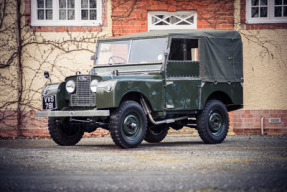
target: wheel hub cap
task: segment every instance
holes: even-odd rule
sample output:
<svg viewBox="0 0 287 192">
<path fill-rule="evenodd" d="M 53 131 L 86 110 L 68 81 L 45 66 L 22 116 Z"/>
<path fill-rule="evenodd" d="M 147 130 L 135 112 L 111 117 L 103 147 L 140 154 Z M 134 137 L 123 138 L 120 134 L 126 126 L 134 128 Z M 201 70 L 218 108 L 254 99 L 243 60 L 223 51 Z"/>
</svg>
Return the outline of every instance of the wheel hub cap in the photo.
<svg viewBox="0 0 287 192">
<path fill-rule="evenodd" d="M 135 135 L 138 131 L 139 127 L 139 123 L 137 117 L 134 115 L 130 115 L 126 116 L 126 117 L 124 121 L 124 131 L 125 135 L 130 136 L 131 136 Z"/>
<path fill-rule="evenodd" d="M 209 128 L 211 132 L 215 135 L 219 134 L 222 130 L 224 125 L 224 121 L 222 116 L 220 112 L 216 111 L 212 112 L 211 113 L 209 119 Z"/>
</svg>

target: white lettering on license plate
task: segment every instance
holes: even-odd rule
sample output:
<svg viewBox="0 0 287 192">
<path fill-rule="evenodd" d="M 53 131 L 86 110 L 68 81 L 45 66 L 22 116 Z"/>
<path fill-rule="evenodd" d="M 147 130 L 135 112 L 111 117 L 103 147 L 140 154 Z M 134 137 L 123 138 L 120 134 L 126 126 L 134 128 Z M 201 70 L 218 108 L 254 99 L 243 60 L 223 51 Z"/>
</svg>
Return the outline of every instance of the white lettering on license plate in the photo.
<svg viewBox="0 0 287 192">
<path fill-rule="evenodd" d="M 43 97 L 43 108 L 46 109 L 54 109 L 55 107 L 55 95 L 51 95 L 53 96 L 47 96 Z"/>
</svg>

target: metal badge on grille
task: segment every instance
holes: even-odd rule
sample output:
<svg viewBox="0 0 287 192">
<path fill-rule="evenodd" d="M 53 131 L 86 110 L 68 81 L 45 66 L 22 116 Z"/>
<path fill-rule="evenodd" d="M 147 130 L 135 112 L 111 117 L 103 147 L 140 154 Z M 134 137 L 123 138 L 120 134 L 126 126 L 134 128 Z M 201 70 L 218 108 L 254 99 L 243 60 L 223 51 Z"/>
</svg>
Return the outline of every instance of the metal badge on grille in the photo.
<svg viewBox="0 0 287 192">
<path fill-rule="evenodd" d="M 91 78 L 89 76 L 78 76 L 78 81 L 87 81 Z"/>
</svg>

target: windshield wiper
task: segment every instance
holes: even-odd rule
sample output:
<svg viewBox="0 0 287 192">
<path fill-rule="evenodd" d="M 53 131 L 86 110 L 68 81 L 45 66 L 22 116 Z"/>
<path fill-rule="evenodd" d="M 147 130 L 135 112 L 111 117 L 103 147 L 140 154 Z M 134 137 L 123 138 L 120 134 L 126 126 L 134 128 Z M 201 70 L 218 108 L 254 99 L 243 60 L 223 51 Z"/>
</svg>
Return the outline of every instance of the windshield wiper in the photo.
<svg viewBox="0 0 287 192">
<path fill-rule="evenodd" d="M 114 63 L 108 63 L 108 65 L 114 65 L 125 64 L 127 63 L 121 62 L 116 62 Z"/>
</svg>

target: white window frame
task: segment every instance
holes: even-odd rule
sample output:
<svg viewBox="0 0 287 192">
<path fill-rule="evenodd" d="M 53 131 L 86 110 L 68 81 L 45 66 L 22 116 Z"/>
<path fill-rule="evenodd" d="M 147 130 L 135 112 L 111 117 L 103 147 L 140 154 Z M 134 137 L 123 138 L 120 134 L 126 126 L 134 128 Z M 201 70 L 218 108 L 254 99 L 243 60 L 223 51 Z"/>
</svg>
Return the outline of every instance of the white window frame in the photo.
<svg viewBox="0 0 287 192">
<path fill-rule="evenodd" d="M 160 30 L 177 29 L 197 29 L 197 12 L 195 11 L 178 11 L 174 12 L 162 11 L 149 11 L 148 14 L 148 31 L 155 30 Z M 153 25 L 152 21 L 152 17 L 158 15 L 163 15 L 165 16 L 163 20 L 168 17 L 173 16 L 177 15 L 175 14 L 189 14 L 193 16 L 194 18 L 194 23 L 190 25 L 181 25 L 166 23 L 169 25 Z M 184 19 L 178 22 L 177 23 L 184 21 Z M 184 22 L 189 22 L 187 21 L 186 21 Z"/>
<path fill-rule="evenodd" d="M 51 20 L 38 20 L 37 13 L 37 0 L 31 0 L 31 25 L 34 26 L 97 26 L 101 25 L 102 21 L 102 0 L 97 0 L 97 20 L 82 20 L 81 17 L 81 0 L 75 0 L 75 20 L 60 20 L 59 17 L 59 0 L 53 0 L 53 19 Z"/>
<path fill-rule="evenodd" d="M 249 24 L 254 24 L 271 23 L 287 23 L 287 17 L 276 17 L 274 16 L 275 0 L 268 0 L 268 4 L 267 5 L 268 9 L 267 13 L 267 17 L 262 17 L 252 18 L 251 15 L 251 1 L 253 0 L 246 0 L 246 22 Z"/>
</svg>

